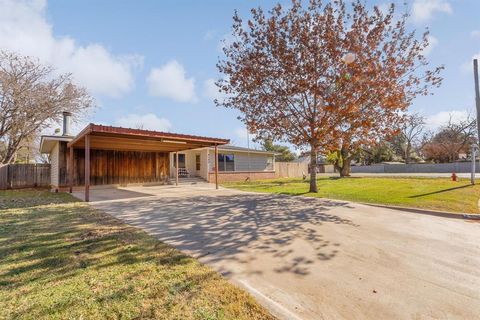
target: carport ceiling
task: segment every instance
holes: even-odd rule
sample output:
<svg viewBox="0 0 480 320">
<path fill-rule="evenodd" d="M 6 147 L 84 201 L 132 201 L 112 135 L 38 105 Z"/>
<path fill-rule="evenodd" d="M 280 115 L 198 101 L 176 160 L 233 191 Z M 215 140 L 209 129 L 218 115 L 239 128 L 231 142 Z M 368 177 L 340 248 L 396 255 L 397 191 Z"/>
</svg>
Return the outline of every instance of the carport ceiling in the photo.
<svg viewBox="0 0 480 320">
<path fill-rule="evenodd" d="M 225 144 L 229 143 L 229 139 L 222 139 L 180 134 L 146 130 L 134 129 L 90 124 L 75 137 L 68 145 L 69 147 L 80 148 L 85 148 L 85 138 L 89 136 L 91 149 L 106 150 L 133 151 L 173 152 L 199 148 Z"/>
</svg>

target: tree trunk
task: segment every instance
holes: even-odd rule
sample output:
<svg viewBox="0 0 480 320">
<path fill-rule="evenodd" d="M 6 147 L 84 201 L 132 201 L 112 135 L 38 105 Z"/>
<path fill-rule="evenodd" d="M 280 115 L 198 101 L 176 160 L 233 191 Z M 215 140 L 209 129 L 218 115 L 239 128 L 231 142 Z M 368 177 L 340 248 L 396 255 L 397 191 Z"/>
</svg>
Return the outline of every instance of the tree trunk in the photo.
<svg viewBox="0 0 480 320">
<path fill-rule="evenodd" d="M 2 161 L 2 164 L 9 164 L 14 162 L 15 156 L 18 150 L 19 142 L 16 142 L 12 144 L 11 141 L 8 144 L 5 156 Z"/>
<path fill-rule="evenodd" d="M 410 142 L 409 144 L 408 142 L 405 149 L 405 164 L 409 164 L 410 162 L 411 146 Z"/>
<path fill-rule="evenodd" d="M 341 167 L 340 174 L 341 177 L 346 177 L 350 176 L 351 168 L 351 159 L 348 157 L 343 160 L 343 166 Z"/>
<path fill-rule="evenodd" d="M 317 193 L 318 192 L 316 176 L 317 176 L 317 153 L 314 147 L 311 147 L 310 158 L 310 187 L 309 192 Z"/>
<path fill-rule="evenodd" d="M 340 158 L 336 161 L 341 162 L 341 166 L 337 164 L 338 170 L 339 168 L 340 177 L 345 177 L 350 176 L 352 155 L 349 156 L 348 152 L 349 151 L 343 148 L 338 152 L 338 156 Z"/>
</svg>

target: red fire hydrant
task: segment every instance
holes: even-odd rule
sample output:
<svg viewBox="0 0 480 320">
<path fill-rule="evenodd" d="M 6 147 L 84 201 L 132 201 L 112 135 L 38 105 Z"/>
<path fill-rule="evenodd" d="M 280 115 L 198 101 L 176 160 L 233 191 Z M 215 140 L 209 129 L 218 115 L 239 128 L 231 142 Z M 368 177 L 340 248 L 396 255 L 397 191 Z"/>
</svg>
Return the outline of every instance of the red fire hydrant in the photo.
<svg viewBox="0 0 480 320">
<path fill-rule="evenodd" d="M 457 176 L 454 171 L 451 176 L 452 181 L 457 181 Z"/>
</svg>

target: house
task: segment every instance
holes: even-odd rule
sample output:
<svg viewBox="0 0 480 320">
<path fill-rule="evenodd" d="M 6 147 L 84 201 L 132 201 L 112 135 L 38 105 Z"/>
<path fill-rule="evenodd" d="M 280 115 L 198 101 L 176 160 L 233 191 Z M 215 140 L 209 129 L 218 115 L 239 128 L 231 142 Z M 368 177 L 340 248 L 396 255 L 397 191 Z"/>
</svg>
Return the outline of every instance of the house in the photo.
<svg viewBox="0 0 480 320">
<path fill-rule="evenodd" d="M 155 131 L 89 124 L 76 136 L 70 135 L 70 113 L 64 112 L 63 135 L 45 135 L 41 137 L 40 152 L 49 155 L 51 166 L 51 190 L 64 191 L 81 187 L 85 188 L 85 197 L 87 202 L 90 186 L 113 185 L 124 185 L 138 183 L 144 184 L 148 183 L 163 184 L 176 182 L 184 178 L 196 177 L 209 182 L 217 182 L 251 179 L 266 179 L 275 177 L 275 153 L 231 146 L 228 139 L 223 139 Z"/>
<path fill-rule="evenodd" d="M 271 179 L 275 178 L 275 153 L 273 152 L 244 148 L 226 144 L 218 147 L 218 179 L 220 182 L 264 179 Z M 199 177 L 209 182 L 215 181 L 215 166 L 214 147 L 207 147 L 196 149 L 183 151 L 178 153 L 179 159 L 179 163 L 180 177 L 184 177 L 184 169 L 187 177 Z M 175 154 L 171 152 L 170 171 L 170 178 L 175 178 Z"/>
</svg>

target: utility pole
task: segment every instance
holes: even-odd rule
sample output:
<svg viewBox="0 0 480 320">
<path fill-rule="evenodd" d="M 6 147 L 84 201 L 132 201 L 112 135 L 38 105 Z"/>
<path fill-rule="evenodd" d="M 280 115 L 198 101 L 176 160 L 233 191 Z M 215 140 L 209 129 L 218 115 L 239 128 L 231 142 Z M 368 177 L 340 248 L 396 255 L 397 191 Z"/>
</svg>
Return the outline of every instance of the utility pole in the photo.
<svg viewBox="0 0 480 320">
<path fill-rule="evenodd" d="M 478 59 L 473 59 L 474 74 L 475 92 L 475 96 L 477 120 L 477 134 L 478 142 L 480 145 L 480 87 L 479 83 L 478 64 Z M 475 184 L 475 171 L 476 151 L 478 150 L 478 146 L 474 145 L 473 147 L 472 145 L 472 176 L 471 180 L 472 184 Z"/>
<path fill-rule="evenodd" d="M 476 155 L 478 148 L 479 147 L 475 144 L 474 143 L 471 147 L 471 155 L 472 159 L 471 164 L 471 184 L 474 185 L 475 183 L 476 162 Z"/>
<path fill-rule="evenodd" d="M 478 61 L 479 60 L 475 59 L 473 60 L 474 70 L 475 91 L 476 113 L 477 111 L 477 132 L 480 143 L 480 128 L 479 124 L 480 118 L 480 87 L 479 82 L 478 65 Z"/>
<path fill-rule="evenodd" d="M 246 125 L 247 135 L 247 139 L 248 159 L 248 177 L 249 183 L 251 180 L 251 176 L 250 178 L 251 172 L 251 166 L 250 161 L 251 163 L 250 152 L 250 143 L 249 132 L 248 125 Z"/>
</svg>

